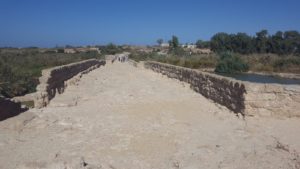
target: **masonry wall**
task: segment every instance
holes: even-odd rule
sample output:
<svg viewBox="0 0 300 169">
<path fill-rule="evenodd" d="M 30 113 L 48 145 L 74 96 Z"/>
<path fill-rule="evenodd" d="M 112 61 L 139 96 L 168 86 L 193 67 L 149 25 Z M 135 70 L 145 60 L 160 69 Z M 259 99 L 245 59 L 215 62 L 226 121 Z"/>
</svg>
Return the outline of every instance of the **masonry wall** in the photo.
<svg viewBox="0 0 300 169">
<path fill-rule="evenodd" d="M 245 86 L 239 82 L 233 80 L 231 81 L 220 76 L 215 75 L 191 69 L 176 66 L 155 62 L 145 62 L 144 67 L 167 76 L 170 78 L 174 78 L 188 83 L 190 84 L 192 89 L 197 92 L 201 94 L 207 98 L 212 100 L 224 106 L 237 113 L 244 113 L 245 105 L 245 100 L 244 96 L 245 90 Z"/>
<path fill-rule="evenodd" d="M 55 67 L 50 69 L 47 69 L 42 71 L 42 75 L 39 79 L 40 83 L 37 87 L 37 91 L 34 95 L 34 101 L 35 107 L 40 108 L 45 107 L 49 102 L 58 92 L 59 94 L 63 93 L 67 85 L 67 81 L 77 75 L 77 76 L 81 76 L 81 75 L 99 67 L 106 64 L 106 63 L 107 62 L 94 59 L 90 59 L 92 60 L 88 60 L 67 65 Z"/>
</svg>

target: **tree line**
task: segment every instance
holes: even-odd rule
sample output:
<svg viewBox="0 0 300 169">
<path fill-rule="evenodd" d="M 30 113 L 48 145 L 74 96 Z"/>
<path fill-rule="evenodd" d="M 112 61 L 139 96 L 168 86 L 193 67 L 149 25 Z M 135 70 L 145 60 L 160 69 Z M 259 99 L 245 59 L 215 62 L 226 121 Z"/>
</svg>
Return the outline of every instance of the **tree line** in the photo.
<svg viewBox="0 0 300 169">
<path fill-rule="evenodd" d="M 198 40 L 195 45 L 199 48 L 208 48 L 215 52 L 211 55 L 217 56 L 214 58 L 205 58 L 209 60 L 203 60 L 191 59 L 194 57 L 202 58 L 203 56 L 191 53 L 190 51 L 184 50 L 180 44 L 178 37 L 174 36 L 169 41 L 169 48 L 168 55 L 163 58 L 150 57 L 146 58 L 152 60 L 156 60 L 168 63 L 191 68 L 207 67 L 215 67 L 215 71 L 221 73 L 226 73 L 245 72 L 249 70 L 256 71 L 281 72 L 299 73 L 300 69 L 300 35 L 298 31 L 284 31 L 286 32 L 279 31 L 274 34 L 269 34 L 267 30 L 261 30 L 263 31 L 257 32 L 255 36 L 251 36 L 245 33 L 227 34 L 229 33 L 218 33 L 213 36 L 210 41 L 206 41 Z M 161 45 L 163 43 L 163 39 L 158 39 L 157 43 Z M 249 54 L 257 54 L 255 55 L 247 55 Z"/>
<path fill-rule="evenodd" d="M 220 52 L 229 51 L 242 54 L 261 53 L 272 53 L 280 55 L 290 55 L 294 54 L 296 55 L 300 55 L 300 35 L 298 31 L 284 31 L 286 32 L 279 31 L 274 34 L 273 35 L 269 34 L 267 30 L 261 30 L 263 31 L 257 32 L 255 36 L 250 36 L 245 33 L 230 34 L 224 33 L 218 33 L 214 35 L 209 43 L 209 47 L 215 52 Z M 208 47 L 208 43 L 203 41 L 198 41 L 197 46 L 201 48 L 202 46 Z"/>
</svg>

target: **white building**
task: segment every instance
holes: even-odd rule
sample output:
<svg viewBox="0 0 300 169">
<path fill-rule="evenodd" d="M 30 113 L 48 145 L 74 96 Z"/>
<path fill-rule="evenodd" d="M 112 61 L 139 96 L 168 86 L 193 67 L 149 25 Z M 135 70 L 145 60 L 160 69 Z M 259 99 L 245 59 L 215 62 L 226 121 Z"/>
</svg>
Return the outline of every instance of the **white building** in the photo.
<svg viewBox="0 0 300 169">
<path fill-rule="evenodd" d="M 197 46 L 193 44 L 186 44 L 184 45 L 180 45 L 184 48 L 191 49 L 195 49 Z"/>
<path fill-rule="evenodd" d="M 162 47 L 169 47 L 170 46 L 169 43 L 163 43 L 159 46 Z"/>
<path fill-rule="evenodd" d="M 69 48 L 65 48 L 64 51 L 64 53 L 68 54 L 72 54 L 76 53 L 75 49 Z"/>
</svg>

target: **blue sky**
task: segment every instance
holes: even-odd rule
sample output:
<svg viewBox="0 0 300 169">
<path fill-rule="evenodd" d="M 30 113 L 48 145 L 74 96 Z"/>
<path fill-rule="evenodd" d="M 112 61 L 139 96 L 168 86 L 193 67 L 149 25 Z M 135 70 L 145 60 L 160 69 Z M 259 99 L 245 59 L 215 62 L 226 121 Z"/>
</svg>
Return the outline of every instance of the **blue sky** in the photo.
<svg viewBox="0 0 300 169">
<path fill-rule="evenodd" d="M 53 47 L 56 45 L 89 45 L 113 43 L 139 45 L 154 44 L 159 37 L 168 40 L 173 35 L 177 35 L 182 43 L 194 42 L 198 39 L 209 40 L 214 33 L 223 32 L 231 33 L 244 32 L 253 35 L 258 31 L 262 29 L 267 29 L 272 33 L 278 30 L 300 30 L 300 0 L 180 0 L 69 0 L 0 0 L 0 46 L 5 46 L 24 47 L 28 46 Z"/>
</svg>

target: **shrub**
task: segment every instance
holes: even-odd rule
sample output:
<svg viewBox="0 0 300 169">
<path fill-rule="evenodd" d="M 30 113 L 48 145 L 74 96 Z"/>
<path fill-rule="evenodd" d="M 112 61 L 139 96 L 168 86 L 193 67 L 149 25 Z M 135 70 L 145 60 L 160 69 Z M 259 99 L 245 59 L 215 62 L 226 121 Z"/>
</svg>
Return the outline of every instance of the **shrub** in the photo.
<svg viewBox="0 0 300 169">
<path fill-rule="evenodd" d="M 179 47 L 175 48 L 171 48 L 169 52 L 172 56 L 173 55 L 181 57 L 188 55 L 188 51 L 187 53 L 183 48 Z"/>
<path fill-rule="evenodd" d="M 167 63 L 174 65 L 179 65 L 180 61 L 180 58 L 172 56 L 167 58 Z"/>
<path fill-rule="evenodd" d="M 238 56 L 228 52 L 224 52 L 226 53 L 221 54 L 219 61 L 215 69 L 215 72 L 220 73 L 227 73 L 231 74 L 232 73 L 245 72 L 249 70 L 249 66 L 239 57 Z"/>
<path fill-rule="evenodd" d="M 282 72 L 294 72 L 296 73 L 300 71 L 300 58 L 295 58 L 295 57 L 293 58 L 281 58 L 275 61 L 274 61 L 273 65 L 272 65 L 275 71 Z"/>
<path fill-rule="evenodd" d="M 122 49 L 118 46 L 112 43 L 109 43 L 109 44 L 105 46 L 101 46 L 99 49 L 101 50 L 101 53 L 109 55 L 114 55 L 118 53 L 121 53 L 122 51 Z"/>
</svg>

